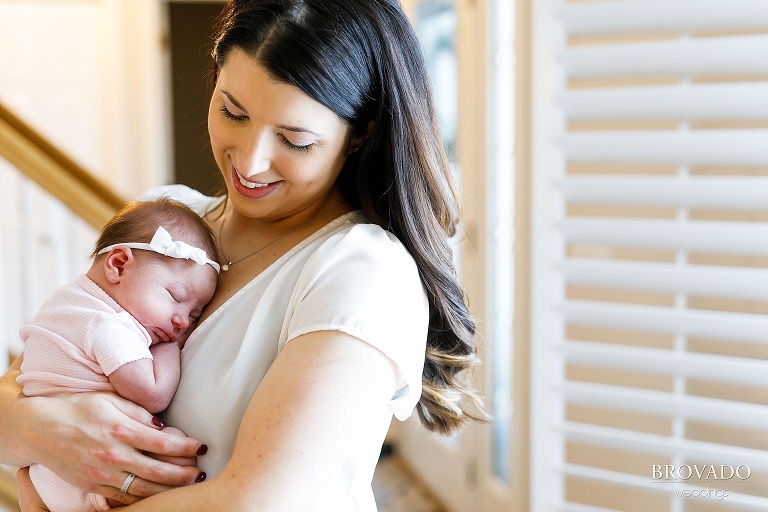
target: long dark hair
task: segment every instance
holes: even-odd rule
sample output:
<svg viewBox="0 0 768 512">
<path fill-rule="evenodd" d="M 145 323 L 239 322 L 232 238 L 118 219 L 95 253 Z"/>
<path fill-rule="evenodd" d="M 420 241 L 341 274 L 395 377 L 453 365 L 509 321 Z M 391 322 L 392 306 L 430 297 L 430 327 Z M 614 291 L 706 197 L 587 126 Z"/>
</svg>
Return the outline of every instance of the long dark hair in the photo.
<svg viewBox="0 0 768 512">
<path fill-rule="evenodd" d="M 463 427 L 468 418 L 485 420 L 479 395 L 460 378 L 460 372 L 476 364 L 475 326 L 465 304 L 464 293 L 456 275 L 449 238 L 455 231 L 458 209 L 453 180 L 434 111 L 428 75 L 418 41 L 397 0 L 230 0 L 217 21 L 213 53 L 215 78 L 232 48 L 240 48 L 256 59 L 276 79 L 292 84 L 337 114 L 350 126 L 350 141 L 366 139 L 359 151 L 349 153 L 338 181 L 347 199 L 365 212 L 372 221 L 395 234 L 415 260 L 429 297 L 430 315 L 422 395 L 417 409 L 425 427 L 435 432 L 452 433 Z M 466 411 L 462 403 L 467 396 L 475 403 L 476 413 Z"/>
</svg>

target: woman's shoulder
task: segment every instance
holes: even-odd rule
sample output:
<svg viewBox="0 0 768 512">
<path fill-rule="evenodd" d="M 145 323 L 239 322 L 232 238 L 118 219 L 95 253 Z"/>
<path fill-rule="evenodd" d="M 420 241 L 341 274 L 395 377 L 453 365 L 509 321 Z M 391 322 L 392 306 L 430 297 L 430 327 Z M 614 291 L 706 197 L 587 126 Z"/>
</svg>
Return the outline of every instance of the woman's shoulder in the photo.
<svg viewBox="0 0 768 512">
<path fill-rule="evenodd" d="M 315 251 L 315 256 L 326 265 L 336 263 L 347 264 L 355 262 L 366 266 L 372 264 L 381 269 L 406 270 L 416 271 L 416 265 L 412 257 L 403 244 L 394 234 L 380 226 L 370 222 L 362 212 L 358 211 L 348 215 L 347 221 L 340 226 L 323 241 Z"/>
<path fill-rule="evenodd" d="M 172 184 L 155 187 L 148 190 L 139 198 L 143 201 L 150 201 L 164 197 L 168 197 L 185 205 L 200 215 L 203 215 L 215 207 L 223 200 L 223 196 L 219 197 L 213 197 L 205 195 L 200 192 L 185 185 L 177 184 Z"/>
</svg>

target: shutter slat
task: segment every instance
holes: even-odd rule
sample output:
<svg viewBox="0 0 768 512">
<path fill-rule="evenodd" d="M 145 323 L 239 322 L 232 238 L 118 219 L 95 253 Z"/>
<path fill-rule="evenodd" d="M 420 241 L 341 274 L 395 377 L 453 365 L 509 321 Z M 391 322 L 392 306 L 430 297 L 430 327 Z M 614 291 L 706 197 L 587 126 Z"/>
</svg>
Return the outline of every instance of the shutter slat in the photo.
<svg viewBox="0 0 768 512">
<path fill-rule="evenodd" d="M 603 176 L 576 176 L 567 178 L 557 183 L 569 203 L 611 204 L 622 204 L 700 208 L 714 208 L 768 211 L 768 177 L 673 177 Z"/>
<path fill-rule="evenodd" d="M 588 443 L 598 446 L 616 448 L 668 456 L 678 455 L 690 460 L 717 460 L 718 464 L 729 465 L 735 468 L 743 464 L 748 465 L 752 471 L 768 471 L 768 460 L 763 451 L 734 446 L 670 437 L 654 434 L 572 422 L 567 422 L 560 428 L 569 440 Z"/>
<path fill-rule="evenodd" d="M 562 136 L 562 148 L 567 159 L 573 162 L 600 163 L 656 163 L 725 165 L 768 166 L 768 130 L 763 129 L 721 130 L 677 131 L 575 132 Z"/>
<path fill-rule="evenodd" d="M 677 352 L 669 350 L 635 347 L 580 341 L 569 341 L 560 346 L 566 361 L 584 366 L 603 368 L 615 368 L 656 374 L 677 375 L 715 381 L 754 386 L 768 386 L 768 361 L 763 361 L 744 358 L 715 355 Z"/>
<path fill-rule="evenodd" d="M 632 475 L 625 473 L 580 465 L 574 464 L 565 464 L 559 470 L 565 474 L 586 479 L 608 482 L 629 487 L 651 490 L 671 494 L 677 489 L 695 489 L 704 490 L 704 487 L 687 484 L 653 484 L 650 478 Z M 768 507 L 768 498 L 738 493 L 730 489 L 727 497 L 729 506 L 737 505 L 750 510 L 765 511 Z"/>
<path fill-rule="evenodd" d="M 704 75 L 711 76 L 756 75 L 768 73 L 768 35 L 752 35 L 659 41 L 578 47 L 571 47 L 563 50 L 560 59 L 567 77 L 579 79 L 609 77 L 632 77 L 665 75 L 674 76 Z"/>
<path fill-rule="evenodd" d="M 644 332 L 666 333 L 712 339 L 739 341 L 768 345 L 768 316 L 754 314 L 684 309 L 679 310 L 654 306 L 615 304 L 605 302 L 567 301 L 558 309 L 568 324 L 575 325 L 634 330 Z"/>
<path fill-rule="evenodd" d="M 765 120 L 768 115 L 768 83 L 764 82 L 734 84 L 700 84 L 667 86 L 578 89 L 567 91 L 562 98 L 562 107 L 570 120 L 656 120 L 660 119 L 705 120 L 721 119 L 734 120 Z"/>
<path fill-rule="evenodd" d="M 721 221 L 692 221 L 680 222 L 661 220 L 611 219 L 595 218 L 571 218 L 558 223 L 567 242 L 613 245 L 615 246 L 695 251 L 707 251 L 733 254 L 768 255 L 768 223 L 729 222 Z"/>
<path fill-rule="evenodd" d="M 580 504 L 576 503 L 562 503 L 557 506 L 556 510 L 560 512 L 621 512 L 614 509 L 606 509 L 606 508 Z"/>
<path fill-rule="evenodd" d="M 722 31 L 764 28 L 768 17 L 768 3 L 750 0 L 652 0 L 632 0 L 626 1 L 575 3 L 568 3 L 561 8 L 562 21 L 568 34 L 575 36 L 587 36 L 644 33 L 703 31 Z"/>
<path fill-rule="evenodd" d="M 619 410 L 638 412 L 676 418 L 682 418 L 714 424 L 742 427 L 762 431 L 768 431 L 768 406 L 759 405 L 687 395 L 678 395 L 656 391 L 587 383 L 567 382 L 560 387 L 567 403 L 604 407 Z"/>
<path fill-rule="evenodd" d="M 765 269 L 733 267 L 716 267 L 700 265 L 680 265 L 660 263 L 637 263 L 621 261 L 599 261 L 584 259 L 570 258 L 559 266 L 563 273 L 565 282 L 571 285 L 581 285 L 608 288 L 666 292 L 749 299 L 754 300 L 768 300 L 768 273 Z"/>
</svg>

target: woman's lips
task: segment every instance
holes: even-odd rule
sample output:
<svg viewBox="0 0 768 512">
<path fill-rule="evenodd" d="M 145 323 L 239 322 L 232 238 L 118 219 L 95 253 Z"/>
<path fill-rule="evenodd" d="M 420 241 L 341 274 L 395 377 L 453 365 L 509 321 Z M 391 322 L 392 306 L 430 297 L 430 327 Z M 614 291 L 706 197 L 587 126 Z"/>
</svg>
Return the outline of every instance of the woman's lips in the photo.
<svg viewBox="0 0 768 512">
<path fill-rule="evenodd" d="M 232 175 L 234 187 L 239 194 L 248 198 L 255 199 L 264 197 L 272 193 L 282 182 L 282 180 L 269 183 L 261 183 L 249 181 L 239 174 L 234 166 L 232 168 Z"/>
<path fill-rule="evenodd" d="M 269 183 L 262 183 L 250 182 L 246 180 L 240 174 L 235 171 L 239 180 L 242 185 L 250 189 L 259 188 L 264 187 L 269 185 Z"/>
</svg>

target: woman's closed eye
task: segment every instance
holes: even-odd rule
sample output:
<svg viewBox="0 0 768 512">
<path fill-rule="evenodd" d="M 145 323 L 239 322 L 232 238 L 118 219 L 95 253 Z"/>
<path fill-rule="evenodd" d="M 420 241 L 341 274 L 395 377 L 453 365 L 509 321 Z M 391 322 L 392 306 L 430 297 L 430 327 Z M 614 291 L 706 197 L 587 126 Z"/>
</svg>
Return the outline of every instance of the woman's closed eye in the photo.
<svg viewBox="0 0 768 512">
<path fill-rule="evenodd" d="M 243 116 L 233 114 L 225 105 L 220 106 L 220 111 L 225 118 L 235 121 L 240 122 L 248 120 L 248 116 L 242 115 Z"/>
<path fill-rule="evenodd" d="M 279 133 L 278 136 L 282 141 L 289 149 L 297 151 L 306 152 L 310 151 L 314 144 L 315 143 L 301 144 L 295 144 L 290 141 L 287 137 Z"/>
</svg>

